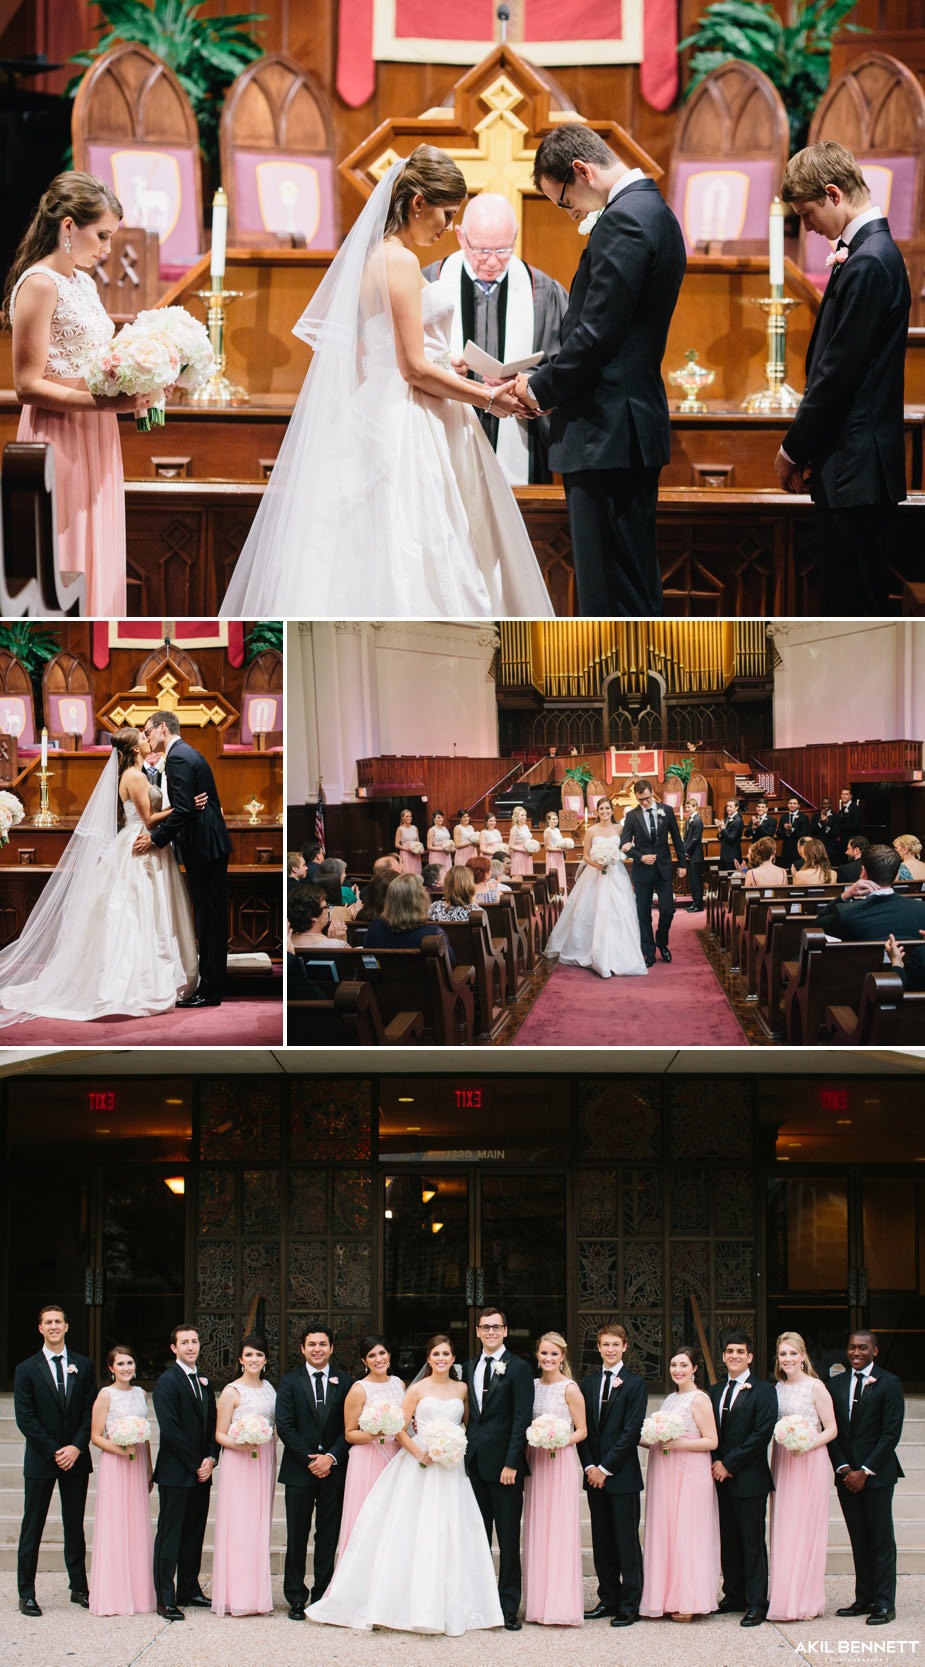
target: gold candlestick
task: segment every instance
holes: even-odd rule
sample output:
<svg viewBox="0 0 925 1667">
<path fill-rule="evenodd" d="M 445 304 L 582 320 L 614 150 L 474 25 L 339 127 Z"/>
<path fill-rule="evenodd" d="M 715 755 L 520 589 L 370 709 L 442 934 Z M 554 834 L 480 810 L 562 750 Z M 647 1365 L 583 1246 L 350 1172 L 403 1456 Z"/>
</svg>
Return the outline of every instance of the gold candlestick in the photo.
<svg viewBox="0 0 925 1667">
<path fill-rule="evenodd" d="M 766 384 L 761 390 L 748 396 L 743 402 L 741 408 L 750 413 L 790 413 L 798 409 L 802 396 L 786 382 L 786 357 L 787 311 L 800 304 L 796 298 L 784 298 L 781 285 L 773 285 L 771 297 L 748 299 L 767 311 L 767 341 Z"/>
<path fill-rule="evenodd" d="M 261 802 L 257 801 L 254 795 L 251 800 L 245 804 L 243 808 L 250 813 L 249 821 L 249 825 L 258 825 L 259 821 L 258 812 L 266 807 Z"/>
<path fill-rule="evenodd" d="M 48 786 L 48 781 L 52 773 L 46 765 L 40 767 L 39 773 L 40 787 L 40 810 L 33 819 L 34 825 L 39 827 L 55 825 L 60 819 L 49 807 Z"/>
<path fill-rule="evenodd" d="M 207 326 L 215 362 L 215 371 L 200 388 L 189 394 L 189 403 L 197 405 L 223 405 L 248 403 L 250 397 L 244 388 L 230 381 L 225 375 L 226 357 L 224 344 L 226 311 L 229 303 L 241 297 L 244 293 L 224 290 L 221 277 L 212 277 L 212 289 L 196 291 L 196 297 L 207 309 Z"/>
</svg>

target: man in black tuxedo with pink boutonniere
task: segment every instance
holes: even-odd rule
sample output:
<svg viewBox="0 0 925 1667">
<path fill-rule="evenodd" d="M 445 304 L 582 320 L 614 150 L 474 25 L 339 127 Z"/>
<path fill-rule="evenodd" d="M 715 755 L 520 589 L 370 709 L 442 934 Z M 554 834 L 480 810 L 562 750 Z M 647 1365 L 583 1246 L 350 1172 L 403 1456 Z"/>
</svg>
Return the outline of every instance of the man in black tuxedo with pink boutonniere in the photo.
<svg viewBox="0 0 925 1667">
<path fill-rule="evenodd" d="M 14 1410 L 17 1425 L 26 1440 L 24 1459 L 24 1510 L 19 1543 L 17 1573 L 20 1612 L 36 1618 L 43 1613 L 36 1602 L 35 1585 L 41 1539 L 55 1484 L 59 1489 L 64 1536 L 64 1550 L 72 1602 L 86 1609 L 89 1603 L 84 1528 L 85 1501 L 92 1467 L 89 1453 L 92 1409 L 97 1387 L 90 1359 L 67 1348 L 68 1323 L 63 1309 L 55 1303 L 42 1308 L 37 1325 L 44 1344 L 39 1351 L 17 1366 L 14 1378 Z"/>
<path fill-rule="evenodd" d="M 609 1615 L 612 1626 L 626 1626 L 637 1620 L 643 1582 L 642 1557 L 639 1540 L 640 1506 L 643 1485 L 638 1446 L 647 1403 L 645 1382 L 623 1364 L 628 1339 L 623 1325 L 610 1322 L 598 1332 L 598 1347 L 603 1366 L 582 1379 L 580 1387 L 587 1411 L 587 1437 L 578 1447 L 591 1518 L 593 1557 L 598 1583 L 598 1603 L 584 1614 L 587 1621 Z"/>
<path fill-rule="evenodd" d="M 506 1630 L 521 1630 L 518 1614 L 522 1592 L 520 1534 L 526 1471 L 525 1450 L 527 1428 L 533 1417 L 534 1380 L 529 1366 L 506 1348 L 507 1325 L 505 1313 L 488 1305 L 480 1310 L 476 1327 L 483 1352 L 465 1364 L 462 1375 L 468 1390 L 466 1469 L 491 1544 L 493 1527 L 497 1534 L 499 1550 L 499 1597 Z"/>
<path fill-rule="evenodd" d="M 317 1602 L 327 1589 L 333 1574 L 342 1513 L 346 1467 L 349 1454 L 344 1425 L 344 1404 L 353 1381 L 349 1374 L 332 1365 L 333 1339 L 330 1329 L 321 1321 L 311 1320 L 303 1332 L 300 1344 L 304 1363 L 281 1379 L 276 1400 L 276 1429 L 285 1449 L 278 1477 L 285 1489 L 287 1536 L 283 1589 L 292 1620 L 305 1621 L 309 1594 L 305 1581 L 308 1537 L 314 1513 L 315 1533 L 311 1602 Z"/>
<path fill-rule="evenodd" d="M 904 1473 L 895 1455 L 904 1422 L 904 1397 L 900 1380 L 877 1365 L 878 1345 L 876 1334 L 862 1329 L 850 1335 L 846 1350 L 851 1370 L 830 1380 L 838 1434 L 828 1448 L 836 1479 L 836 1491 L 851 1543 L 856 1585 L 854 1603 L 835 1612 L 842 1617 L 866 1615 L 868 1627 L 887 1624 L 895 1619 L 896 1549 L 892 1515 L 893 1488 Z"/>
<path fill-rule="evenodd" d="M 768 1448 L 779 1413 L 775 1389 L 751 1372 L 753 1355 L 747 1334 L 735 1331 L 727 1334 L 723 1354 L 727 1375 L 707 1390 L 713 1407 L 719 1439 L 712 1456 L 712 1471 L 718 1497 L 723 1585 L 723 1597 L 718 1607 L 720 1613 L 743 1613 L 741 1626 L 758 1626 L 765 1618 L 768 1602 L 768 1563 L 765 1528 L 768 1495 L 774 1488 L 768 1461 Z"/>
<path fill-rule="evenodd" d="M 199 1364 L 200 1340 L 195 1325 L 185 1322 L 173 1328 L 169 1344 L 176 1361 L 157 1380 L 151 1397 L 159 1429 L 159 1445 L 154 1477 L 159 1492 L 159 1515 L 154 1547 L 153 1571 L 158 1615 L 170 1621 L 184 1620 L 185 1607 L 211 1607 L 200 1586 L 200 1568 L 210 1500 L 212 1474 L 220 1453 L 215 1437 L 217 1410 L 214 1390 Z"/>
<path fill-rule="evenodd" d="M 647 968 L 655 964 L 656 948 L 664 962 L 670 962 L 669 934 L 675 908 L 670 845 L 673 845 L 678 864 L 678 877 L 683 878 L 687 873 L 685 852 L 674 811 L 670 806 L 656 804 L 648 781 L 638 781 L 633 784 L 638 806 L 627 813 L 622 830 L 622 851 L 631 853 L 633 866 L 633 885 L 640 930 L 641 949 Z M 657 932 L 653 937 L 652 922 L 653 895 L 657 897 L 659 914 Z"/>
</svg>

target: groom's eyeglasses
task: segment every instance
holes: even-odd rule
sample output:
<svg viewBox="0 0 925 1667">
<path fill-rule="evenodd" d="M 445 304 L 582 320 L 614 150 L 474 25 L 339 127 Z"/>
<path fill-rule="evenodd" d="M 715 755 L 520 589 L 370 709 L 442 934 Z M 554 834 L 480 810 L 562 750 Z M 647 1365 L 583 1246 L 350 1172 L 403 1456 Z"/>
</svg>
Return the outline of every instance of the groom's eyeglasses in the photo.
<svg viewBox="0 0 925 1667">
<path fill-rule="evenodd" d="M 564 183 L 558 200 L 556 206 L 559 208 L 568 207 L 564 200 L 567 189 L 572 181 L 574 165 L 572 163 L 569 174 Z"/>
</svg>

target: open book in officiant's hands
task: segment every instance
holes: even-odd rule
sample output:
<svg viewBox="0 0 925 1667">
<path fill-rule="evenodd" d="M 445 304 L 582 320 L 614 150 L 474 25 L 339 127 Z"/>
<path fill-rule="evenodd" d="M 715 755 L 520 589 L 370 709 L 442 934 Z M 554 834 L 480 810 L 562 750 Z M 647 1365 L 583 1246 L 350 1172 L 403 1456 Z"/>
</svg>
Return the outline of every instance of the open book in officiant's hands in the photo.
<svg viewBox="0 0 925 1667">
<path fill-rule="evenodd" d="M 487 353 L 470 339 L 466 342 L 462 357 L 470 368 L 483 378 L 497 380 L 508 380 L 538 366 L 544 357 L 542 351 L 515 361 L 503 363 Z"/>
</svg>

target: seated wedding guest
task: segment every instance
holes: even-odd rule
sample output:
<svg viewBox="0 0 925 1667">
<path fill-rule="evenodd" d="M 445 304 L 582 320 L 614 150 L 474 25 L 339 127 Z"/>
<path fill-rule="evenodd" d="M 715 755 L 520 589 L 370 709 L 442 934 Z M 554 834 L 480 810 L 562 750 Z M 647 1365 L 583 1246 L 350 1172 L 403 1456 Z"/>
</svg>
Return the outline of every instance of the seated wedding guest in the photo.
<svg viewBox="0 0 925 1667">
<path fill-rule="evenodd" d="M 404 809 L 401 813 L 399 826 L 396 831 L 394 843 L 399 856 L 402 872 L 420 875 L 421 870 L 421 851 L 415 847 L 420 847 L 421 843 L 417 827 L 413 822 L 411 809 Z"/>
<path fill-rule="evenodd" d="M 443 878 L 443 899 L 431 902 L 429 910 L 429 918 L 434 921 L 467 922 L 473 905 L 476 882 L 471 866 L 452 867 Z"/>
<path fill-rule="evenodd" d="M 350 1455 L 347 1463 L 338 1551 L 338 1556 L 342 1555 L 359 1511 L 373 1484 L 399 1450 L 395 1435 L 384 1437 L 360 1427 L 361 1418 L 388 1406 L 401 1412 L 405 1386 L 400 1378 L 391 1374 L 391 1356 L 384 1337 L 372 1335 L 361 1341 L 358 1357 L 367 1374 L 352 1385 L 344 1402 L 344 1427 Z"/>
<path fill-rule="evenodd" d="M 891 966 L 899 972 L 905 989 L 915 992 L 925 990 L 925 946 L 909 948 L 908 953 L 904 946 L 897 942 L 895 935 L 891 933 L 884 946 Z M 920 936 L 925 936 L 925 928 L 920 928 Z"/>
<path fill-rule="evenodd" d="M 321 843 L 316 839 L 310 839 L 303 844 L 302 852 L 306 865 L 305 879 L 313 880 L 319 861 L 323 858 Z"/>
<path fill-rule="evenodd" d="M 597 1580 L 597 1601 L 584 1615 L 585 1621 L 608 1617 L 614 1627 L 633 1625 L 638 1618 L 643 1580 L 643 1566 L 639 1540 L 640 1498 L 643 1486 L 638 1447 L 647 1401 L 645 1382 L 625 1365 L 627 1334 L 623 1325 L 612 1321 L 601 1326 L 596 1343 L 603 1365 L 583 1378 L 580 1387 L 586 1410 L 587 1435 L 579 1450 L 590 1515 L 594 1569 Z"/>
<path fill-rule="evenodd" d="M 587 1418 L 584 1399 L 569 1366 L 566 1340 L 554 1330 L 541 1335 L 536 1346 L 540 1374 L 534 1385 L 533 1420 L 551 1417 L 571 1427 L 567 1442 L 561 1450 L 529 1445 L 531 1425 L 528 1429 L 529 1472 L 525 1482 L 523 1529 L 523 1597 L 526 1622 L 556 1626 L 581 1626 L 583 1622 L 583 1589 L 580 1508 L 582 1473 L 575 1450 L 587 1437 Z"/>
<path fill-rule="evenodd" d="M 470 813 L 466 810 L 460 810 L 453 831 L 453 840 L 455 848 L 455 863 L 460 866 L 465 864 L 470 856 L 479 848 L 479 833 L 471 824 Z"/>
<path fill-rule="evenodd" d="M 89 1590 L 89 1612 L 104 1616 L 155 1612 L 156 1600 L 152 1573 L 153 1545 L 149 1496 L 153 1486 L 153 1466 L 150 1446 L 147 1399 L 144 1389 L 136 1385 L 134 1353 L 127 1345 L 117 1344 L 106 1354 L 112 1384 L 101 1388 L 92 1410 L 91 1442 L 100 1449 Z"/>
<path fill-rule="evenodd" d="M 304 856 L 301 851 L 287 853 L 287 889 L 291 889 L 294 885 L 307 878 L 307 866 Z"/>
<path fill-rule="evenodd" d="M 711 1468 L 711 1453 L 718 1441 L 714 1410 L 708 1395 L 694 1382 L 700 1362 L 698 1352 L 686 1343 L 678 1348 L 670 1361 L 669 1374 L 675 1387 L 662 1403 L 658 1412 L 679 1417 L 683 1433 L 669 1440 L 648 1441 L 643 1426 L 643 1443 L 648 1449 L 645 1535 L 643 1553 L 644 1581 L 639 1614 L 653 1619 L 668 1615 L 675 1621 L 690 1621 L 695 1614 L 710 1614 L 715 1608 L 720 1569 L 720 1539 L 718 1506 Z"/>
<path fill-rule="evenodd" d="M 735 865 L 745 871 L 745 888 L 775 887 L 787 885 L 787 873 L 773 861 L 776 852 L 776 842 L 773 838 L 768 837 L 760 839 L 749 847 L 746 864 Z"/>
<path fill-rule="evenodd" d="M 744 828 L 744 822 L 739 810 L 738 800 L 733 799 L 726 802 L 723 822 L 719 823 L 717 829 L 720 841 L 719 868 L 720 872 L 733 870 L 742 860 L 742 839 Z"/>
<path fill-rule="evenodd" d="M 444 814 L 441 810 L 434 810 L 432 818 L 432 823 L 427 833 L 426 842 L 429 863 L 443 873 L 452 863 L 455 855 L 453 837 L 450 831 L 446 826 Z"/>
<path fill-rule="evenodd" d="M 825 846 L 831 863 L 837 862 L 841 855 L 837 822 L 830 797 L 823 797 L 818 810 L 814 812 L 810 820 L 810 834 L 821 841 Z"/>
<path fill-rule="evenodd" d="M 925 918 L 925 900 L 919 895 L 895 894 L 892 887 L 900 865 L 899 854 L 887 845 L 870 845 L 865 855 L 859 880 L 848 886 L 839 901 L 830 903 L 819 910 L 816 924 L 831 936 L 848 941 L 884 941 L 891 934 L 900 939 L 917 938 Z"/>
<path fill-rule="evenodd" d="M 802 887 L 832 884 L 835 878 L 835 871 L 830 865 L 826 847 L 822 841 L 810 837 L 800 840 L 798 848 L 802 866 L 793 868 L 792 875 L 793 885 Z"/>
<path fill-rule="evenodd" d="M 848 885 L 860 877 L 863 859 L 870 843 L 864 835 L 856 834 L 849 837 L 846 850 L 846 860 L 837 867 L 835 875 L 836 882 Z"/>
<path fill-rule="evenodd" d="M 343 858 L 327 857 L 316 867 L 315 883 L 320 884 L 335 880 L 340 889 L 340 896 L 335 901 L 347 907 L 354 905 L 359 900 L 356 888 L 346 883 L 347 864 Z"/>
<path fill-rule="evenodd" d="M 775 1439 L 771 1446 L 771 1469 L 775 1489 L 771 1495 L 768 1620 L 805 1620 L 825 1613 L 825 1576 L 831 1484 L 831 1472 L 826 1448 L 837 1434 L 832 1397 L 814 1371 L 801 1335 L 789 1330 L 777 1338 L 775 1373 L 779 1420 L 796 1416 L 807 1420 L 813 1431 L 812 1445 L 807 1449 L 789 1450 Z"/>
<path fill-rule="evenodd" d="M 430 891 L 442 889 L 442 881 L 446 870 L 430 862 L 422 865 L 421 877 L 423 885 Z"/>
<path fill-rule="evenodd" d="M 365 924 L 381 915 L 387 890 L 398 874 L 398 870 L 391 866 L 374 871 L 373 879 L 365 888 L 362 893 L 360 905 L 353 917 L 358 924 Z"/>
<path fill-rule="evenodd" d="M 218 1474 L 213 1553 L 212 1609 L 215 1614 L 249 1615 L 272 1612 L 270 1545 L 276 1474 L 275 1389 L 265 1378 L 268 1348 L 262 1336 L 251 1334 L 243 1339 L 238 1359 L 240 1373 L 221 1393 L 217 1410 L 216 1441 L 224 1450 Z"/>
<path fill-rule="evenodd" d="M 500 892 L 509 892 L 511 888 L 505 882 L 511 873 L 511 861 L 508 853 L 491 859 L 491 876 L 498 886 Z"/>
<path fill-rule="evenodd" d="M 918 881 L 925 880 L 925 864 L 921 860 L 922 844 L 914 834 L 902 834 L 893 840 L 893 847 L 901 856 L 901 867 L 897 877 L 901 880 L 911 880 Z"/>
<path fill-rule="evenodd" d="M 325 893 L 318 887 L 307 882 L 302 882 L 289 893 L 287 899 L 287 915 L 289 926 L 289 942 L 293 951 L 312 948 L 336 949 L 347 947 L 342 940 L 327 935 L 331 917 L 331 909 Z"/>
<path fill-rule="evenodd" d="M 496 856 L 507 852 L 508 848 L 497 825 L 497 820 L 494 813 L 488 813 L 479 836 L 479 854 L 491 860 Z"/>
<path fill-rule="evenodd" d="M 775 839 L 777 834 L 777 819 L 769 814 L 766 800 L 759 800 L 744 832 L 751 842 L 766 838 Z"/>
<path fill-rule="evenodd" d="M 800 810 L 798 797 L 792 796 L 788 801 L 786 811 L 778 821 L 777 834 L 781 839 L 780 864 L 786 870 L 800 866 L 798 842 L 811 833 L 810 818 L 806 812 Z"/>
<path fill-rule="evenodd" d="M 470 857 L 467 867 L 472 873 L 475 881 L 475 889 L 472 901 L 473 906 L 477 907 L 482 904 L 497 903 L 500 899 L 502 887 L 493 873 L 493 863 L 485 856 Z"/>
<path fill-rule="evenodd" d="M 364 943 L 365 948 L 418 948 L 425 936 L 443 936 L 451 966 L 455 966 L 455 955 L 441 928 L 429 918 L 430 900 L 418 875 L 398 874 L 388 887 L 381 915 L 370 922 Z"/>
</svg>

